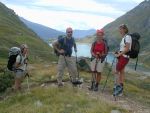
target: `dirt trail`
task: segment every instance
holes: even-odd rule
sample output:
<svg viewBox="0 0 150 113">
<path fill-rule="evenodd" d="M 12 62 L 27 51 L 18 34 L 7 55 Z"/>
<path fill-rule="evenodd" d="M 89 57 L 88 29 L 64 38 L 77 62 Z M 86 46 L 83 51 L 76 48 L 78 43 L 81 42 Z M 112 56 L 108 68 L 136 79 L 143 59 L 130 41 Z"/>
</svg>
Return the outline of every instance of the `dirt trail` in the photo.
<svg viewBox="0 0 150 113">
<path fill-rule="evenodd" d="M 111 93 L 107 91 L 107 88 L 106 91 L 105 90 L 103 94 L 101 91 L 96 92 L 92 91 L 89 91 L 87 87 L 90 84 L 88 83 L 84 83 L 84 84 L 77 88 L 80 92 L 80 90 L 85 91 L 87 95 L 91 98 L 98 99 L 96 100 L 101 100 L 114 105 L 119 107 L 125 109 L 131 113 L 150 113 L 150 108 L 143 106 L 139 103 L 135 102 L 136 101 L 129 99 L 131 98 L 127 98 L 126 96 L 117 97 L 117 98 L 116 102 L 114 98 L 112 95 L 113 94 L 109 94 Z M 49 84 L 45 84 L 44 87 L 56 87 L 58 86 L 54 83 L 47 83 Z M 69 82 L 65 82 L 65 86 L 68 86 L 72 84 Z"/>
</svg>

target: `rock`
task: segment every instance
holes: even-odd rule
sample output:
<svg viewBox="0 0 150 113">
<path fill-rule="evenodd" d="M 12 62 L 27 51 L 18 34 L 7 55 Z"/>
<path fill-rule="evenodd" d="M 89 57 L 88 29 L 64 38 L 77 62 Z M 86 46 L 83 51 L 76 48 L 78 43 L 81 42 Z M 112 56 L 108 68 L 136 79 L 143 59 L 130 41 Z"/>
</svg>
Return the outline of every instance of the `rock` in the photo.
<svg viewBox="0 0 150 113">
<path fill-rule="evenodd" d="M 37 107 L 41 107 L 43 105 L 41 101 L 39 100 L 35 102 L 35 104 Z"/>
</svg>

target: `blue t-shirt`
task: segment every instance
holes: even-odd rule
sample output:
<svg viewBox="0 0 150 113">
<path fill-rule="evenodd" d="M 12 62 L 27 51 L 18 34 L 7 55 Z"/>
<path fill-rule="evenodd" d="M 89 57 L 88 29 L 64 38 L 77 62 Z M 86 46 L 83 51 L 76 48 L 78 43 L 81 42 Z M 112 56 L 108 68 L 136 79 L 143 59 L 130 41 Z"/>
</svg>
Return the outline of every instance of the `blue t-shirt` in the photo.
<svg viewBox="0 0 150 113">
<path fill-rule="evenodd" d="M 67 39 L 69 38 L 62 38 L 57 41 L 60 43 L 61 47 L 59 48 L 64 49 L 65 53 L 65 55 L 67 55 L 71 56 L 72 52 L 72 48 L 74 45 L 74 39 L 73 38 Z"/>
</svg>

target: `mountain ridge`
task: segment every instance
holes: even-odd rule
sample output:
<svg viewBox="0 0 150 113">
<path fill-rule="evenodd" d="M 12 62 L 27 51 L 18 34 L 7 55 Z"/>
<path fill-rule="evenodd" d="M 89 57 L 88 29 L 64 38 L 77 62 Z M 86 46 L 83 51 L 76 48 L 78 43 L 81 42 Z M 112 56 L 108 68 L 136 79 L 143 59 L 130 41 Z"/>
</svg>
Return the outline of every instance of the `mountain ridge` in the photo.
<svg viewBox="0 0 150 113">
<path fill-rule="evenodd" d="M 46 43 L 37 36 L 37 34 L 32 31 L 21 21 L 20 20 L 17 14 L 11 9 L 7 8 L 4 4 L 0 2 L 0 41 L 0 61 L 2 62 L 4 59 L 6 62 L 8 55 L 8 51 L 10 47 L 16 46 L 20 46 L 20 44 L 25 43 L 29 46 L 30 56 L 31 57 L 30 59 L 31 61 L 35 60 L 35 56 L 37 59 L 37 60 L 46 59 L 48 60 L 48 56 L 50 56 L 50 53 L 51 49 L 48 45 L 47 43 Z M 47 53 L 43 53 L 43 51 L 47 51 Z"/>
</svg>

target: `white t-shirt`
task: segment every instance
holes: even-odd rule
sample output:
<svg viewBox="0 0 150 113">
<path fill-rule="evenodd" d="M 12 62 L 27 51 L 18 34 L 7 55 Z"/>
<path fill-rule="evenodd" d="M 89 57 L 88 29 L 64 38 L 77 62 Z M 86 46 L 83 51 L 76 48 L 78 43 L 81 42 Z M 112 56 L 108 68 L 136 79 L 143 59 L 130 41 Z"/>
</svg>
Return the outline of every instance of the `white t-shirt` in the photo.
<svg viewBox="0 0 150 113">
<path fill-rule="evenodd" d="M 125 35 L 122 39 L 120 45 L 120 51 L 124 51 L 125 47 L 125 42 L 128 43 L 130 43 L 130 45 L 129 49 L 131 50 L 132 39 L 130 35 Z"/>
<path fill-rule="evenodd" d="M 21 66 L 16 69 L 20 69 L 24 71 L 26 70 L 26 66 L 25 61 L 27 57 L 26 56 L 18 55 L 16 58 L 16 63 L 21 63 L 21 65 Z M 23 58 L 21 58 L 21 57 L 22 57 Z M 21 62 L 20 61 L 21 59 Z"/>
</svg>

